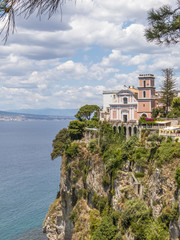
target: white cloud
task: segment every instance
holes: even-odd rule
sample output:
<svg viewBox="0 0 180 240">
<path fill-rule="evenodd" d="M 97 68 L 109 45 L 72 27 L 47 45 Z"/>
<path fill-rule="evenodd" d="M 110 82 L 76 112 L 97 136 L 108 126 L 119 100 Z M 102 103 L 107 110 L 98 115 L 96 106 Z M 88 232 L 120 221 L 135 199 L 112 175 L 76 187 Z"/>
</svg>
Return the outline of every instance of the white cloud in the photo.
<svg viewBox="0 0 180 240">
<path fill-rule="evenodd" d="M 81 75 L 87 73 L 87 67 L 80 63 L 74 63 L 74 62 L 70 60 L 71 61 L 68 61 L 59 65 L 57 68 L 61 74 L 76 74 Z"/>
<path fill-rule="evenodd" d="M 0 109 L 9 108 L 20 108 L 24 106 L 35 108 L 45 107 L 76 108 L 84 104 L 89 103 L 98 104 L 102 105 L 102 98 L 101 94 L 104 89 L 119 89 L 125 85 L 138 85 L 138 74 L 143 73 L 152 73 L 156 75 L 157 86 L 159 86 L 161 77 L 161 69 L 167 67 L 173 67 L 179 84 L 180 60 L 180 45 L 168 47 L 165 46 L 161 47 L 146 42 L 144 35 L 144 30 L 147 23 L 147 11 L 153 7 L 156 8 L 168 3 L 175 5 L 176 0 L 152 0 L 146 1 L 138 0 L 134 1 L 130 0 L 108 0 L 104 1 L 100 0 L 93 1 L 89 0 L 79 1 L 75 4 L 69 0 L 63 7 L 62 22 L 60 14 L 56 14 L 49 20 L 44 16 L 40 22 L 33 16 L 28 20 L 17 17 L 17 30 L 14 35 L 11 35 L 6 45 L 0 44 L 0 70 L 1 74 L 0 89 Z"/>
</svg>

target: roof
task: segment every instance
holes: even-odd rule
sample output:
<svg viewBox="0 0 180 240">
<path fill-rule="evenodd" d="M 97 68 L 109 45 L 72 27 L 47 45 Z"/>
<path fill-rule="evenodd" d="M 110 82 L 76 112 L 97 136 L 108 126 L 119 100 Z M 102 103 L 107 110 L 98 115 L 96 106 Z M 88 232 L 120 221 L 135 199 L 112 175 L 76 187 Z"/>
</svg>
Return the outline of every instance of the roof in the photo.
<svg viewBox="0 0 180 240">
<path fill-rule="evenodd" d="M 139 74 L 139 78 L 155 78 L 154 75 L 155 74 Z"/>
<path fill-rule="evenodd" d="M 128 88 L 128 90 L 135 94 L 138 94 L 138 90 L 134 88 Z"/>
<path fill-rule="evenodd" d="M 115 90 L 112 90 L 108 91 L 103 91 L 103 94 L 116 94 L 120 91 Z"/>
<path fill-rule="evenodd" d="M 124 93 L 135 94 L 129 89 L 120 89 L 122 90 L 118 91 L 118 95 L 122 93 Z"/>
</svg>

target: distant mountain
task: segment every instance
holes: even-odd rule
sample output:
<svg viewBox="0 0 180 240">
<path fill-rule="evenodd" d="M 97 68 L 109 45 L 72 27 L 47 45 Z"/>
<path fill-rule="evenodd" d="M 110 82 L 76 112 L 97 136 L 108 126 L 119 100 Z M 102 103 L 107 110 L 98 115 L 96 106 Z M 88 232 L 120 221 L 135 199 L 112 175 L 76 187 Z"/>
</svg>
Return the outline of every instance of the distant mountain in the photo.
<svg viewBox="0 0 180 240">
<path fill-rule="evenodd" d="M 10 112 L 0 111 L 0 121 L 25 121 L 42 120 L 54 120 L 58 121 L 65 120 L 71 120 L 75 118 L 72 116 L 65 116 L 49 115 L 43 115 L 22 113 Z"/>
<path fill-rule="evenodd" d="M 23 114 L 30 114 L 41 115 L 58 116 L 64 116 L 75 117 L 73 116 L 77 113 L 78 109 L 54 109 L 48 108 L 46 109 L 22 109 L 10 110 L 7 112 L 15 112 Z"/>
</svg>

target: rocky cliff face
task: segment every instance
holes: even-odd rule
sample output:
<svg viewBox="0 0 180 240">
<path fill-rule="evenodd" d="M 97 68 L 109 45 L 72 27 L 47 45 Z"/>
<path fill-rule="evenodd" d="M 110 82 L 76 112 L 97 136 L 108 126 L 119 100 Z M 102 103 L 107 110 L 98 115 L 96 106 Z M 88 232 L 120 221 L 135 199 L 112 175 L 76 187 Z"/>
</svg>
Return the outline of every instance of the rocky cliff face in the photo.
<svg viewBox="0 0 180 240">
<path fill-rule="evenodd" d="M 153 166 L 149 169 L 144 169 L 144 176 L 139 177 L 135 176 L 139 169 L 135 165 L 131 167 L 129 162 L 127 162 L 122 169 L 118 171 L 114 179 L 108 179 L 104 180 L 105 176 L 105 166 L 101 158 L 98 153 L 93 153 L 88 149 L 88 145 L 80 144 L 77 156 L 65 156 L 62 158 L 60 191 L 55 201 L 50 207 L 43 225 L 43 230 L 46 234 L 49 240 L 67 240 L 90 239 L 90 222 L 95 215 L 97 219 L 101 219 L 100 212 L 104 202 L 111 202 L 114 210 L 119 211 L 123 211 L 124 203 L 128 200 L 136 198 L 140 199 L 146 202 L 148 206 L 152 208 L 152 214 L 154 219 L 158 218 L 167 207 L 171 209 L 175 201 L 178 205 L 179 217 L 172 221 L 171 220 L 169 231 L 171 240 L 175 240 L 180 239 L 180 192 L 177 188 L 175 183 L 174 176 L 175 170 L 179 162 L 179 159 L 174 160 L 173 164 L 168 164 L 160 169 Z M 122 239 L 133 240 L 134 238 L 132 232 L 125 232 Z"/>
</svg>

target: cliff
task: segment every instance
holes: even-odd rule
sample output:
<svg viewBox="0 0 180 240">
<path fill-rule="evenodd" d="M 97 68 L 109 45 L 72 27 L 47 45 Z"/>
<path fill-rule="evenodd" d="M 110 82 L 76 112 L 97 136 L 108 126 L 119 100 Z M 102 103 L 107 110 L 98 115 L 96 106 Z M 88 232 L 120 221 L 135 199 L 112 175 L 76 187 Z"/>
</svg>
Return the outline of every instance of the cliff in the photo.
<svg viewBox="0 0 180 240">
<path fill-rule="evenodd" d="M 162 166 L 158 167 L 156 163 L 149 160 L 147 164 L 143 165 L 129 160 L 123 162 L 120 167 L 116 167 L 115 173 L 108 170 L 108 164 L 96 145 L 96 149 L 93 144 L 82 142 L 76 142 L 72 148 L 64 154 L 62 158 L 60 190 L 55 201 L 50 207 L 43 225 L 43 230 L 46 234 L 49 240 L 108 239 L 132 240 L 139 239 L 158 239 L 163 240 L 168 239 L 175 240 L 180 239 L 180 192 L 175 181 L 175 172 L 180 162 L 180 158 L 176 157 Z M 103 227 L 103 223 L 108 225 L 109 232 L 111 231 L 112 236 L 102 238 L 100 233 Z M 113 225 L 110 220 L 106 221 L 109 216 L 113 219 Z"/>
</svg>

